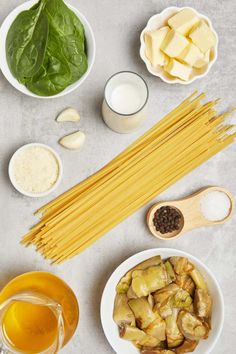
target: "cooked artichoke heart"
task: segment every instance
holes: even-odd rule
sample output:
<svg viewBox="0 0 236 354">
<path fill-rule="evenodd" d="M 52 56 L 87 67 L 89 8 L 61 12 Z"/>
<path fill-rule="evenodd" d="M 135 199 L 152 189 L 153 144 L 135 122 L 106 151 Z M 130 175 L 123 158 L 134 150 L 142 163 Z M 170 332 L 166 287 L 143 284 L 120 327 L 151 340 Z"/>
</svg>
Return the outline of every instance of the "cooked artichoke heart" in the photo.
<svg viewBox="0 0 236 354">
<path fill-rule="evenodd" d="M 167 272 L 168 275 L 172 281 L 175 281 L 176 277 L 176 275 L 173 268 L 172 264 L 168 261 L 167 262 L 166 260 L 165 265 Z"/>
<path fill-rule="evenodd" d="M 177 347 L 184 341 L 184 337 L 180 330 L 179 329 L 177 324 L 178 310 L 176 309 L 174 309 L 172 315 L 167 317 L 165 320 L 166 324 L 166 332 L 168 348 L 173 348 Z"/>
<path fill-rule="evenodd" d="M 139 328 L 144 329 L 146 328 L 157 318 L 158 314 L 155 314 L 152 309 L 146 298 L 139 298 L 135 299 L 131 299 L 127 302 L 134 315 L 136 320 L 136 322 Z"/>
<path fill-rule="evenodd" d="M 180 274 L 185 274 L 191 272 L 194 268 L 194 266 L 187 258 L 183 257 L 174 256 L 169 259 L 169 260 L 172 265 L 174 268 L 175 273 Z"/>
<path fill-rule="evenodd" d="M 172 310 L 173 310 L 170 299 L 168 299 L 161 303 L 156 303 L 156 305 L 154 307 L 154 311 L 158 312 L 161 316 L 164 319 L 171 315 L 172 315 Z"/>
<path fill-rule="evenodd" d="M 207 289 L 207 285 L 202 275 L 201 274 L 198 269 L 194 269 L 190 274 L 197 288 L 204 289 L 208 290 Z"/>
<path fill-rule="evenodd" d="M 134 267 L 123 276 L 119 282 L 116 287 L 116 292 L 119 293 L 126 293 L 128 290 L 131 284 L 132 278 L 132 272 L 135 270 L 143 270 L 148 268 L 149 267 L 159 265 L 161 262 L 161 257 L 159 256 L 155 256 L 142 262 L 136 266 Z"/>
<path fill-rule="evenodd" d="M 137 346 L 141 346 L 156 347 L 158 344 L 159 342 L 160 341 L 155 338 L 147 334 L 143 331 L 137 328 L 138 327 L 134 327 L 127 325 L 126 325 L 119 328 L 120 333 L 120 337 L 126 340 L 127 340 L 135 342 L 135 345 Z"/>
<path fill-rule="evenodd" d="M 212 301 L 211 297 L 206 289 L 196 289 L 195 293 L 194 302 L 194 307 L 196 314 L 200 317 L 205 318 L 209 318 L 211 314 L 212 305 Z"/>
<path fill-rule="evenodd" d="M 176 308 L 185 308 L 189 307 L 192 303 L 192 299 L 188 292 L 182 289 L 179 289 L 173 296 L 171 300 L 172 306 Z"/>
<path fill-rule="evenodd" d="M 115 300 L 114 308 L 113 313 L 113 318 L 117 325 L 120 326 L 124 324 L 129 324 L 127 325 L 135 326 L 135 318 L 133 313 L 128 304 L 128 299 L 126 295 L 127 294 L 117 294 Z"/>
<path fill-rule="evenodd" d="M 144 347 L 143 346 L 154 348 L 158 346 L 159 342 L 159 340 L 149 335 L 145 335 L 147 336 L 145 337 L 141 340 L 140 340 L 135 343 L 138 346 Z"/>
<path fill-rule="evenodd" d="M 209 329 L 208 325 L 200 320 L 199 318 L 192 314 L 186 311 L 181 311 L 178 317 L 178 325 L 181 331 L 186 338 L 192 340 L 196 340 L 205 339 L 207 338 L 209 333 Z"/>
<path fill-rule="evenodd" d="M 167 286 L 159 290 L 158 290 L 153 294 L 155 302 L 158 303 L 162 303 L 167 300 L 167 299 L 175 294 L 180 289 L 179 286 L 174 283 L 172 283 Z"/>
<path fill-rule="evenodd" d="M 138 297 L 148 296 L 150 293 L 155 292 L 155 291 L 164 287 L 170 283 L 169 279 L 168 279 L 166 270 L 165 266 L 162 264 L 158 266 L 152 266 L 145 270 L 135 270 L 132 274 L 132 288 L 135 293 Z"/>
<path fill-rule="evenodd" d="M 166 324 L 164 320 L 158 315 L 156 315 L 157 317 L 145 330 L 146 333 L 152 336 L 160 341 L 164 341 L 166 338 Z"/>
<path fill-rule="evenodd" d="M 186 274 L 181 274 L 183 275 L 178 275 L 177 274 L 175 283 L 181 288 L 185 290 L 192 296 L 194 295 L 195 288 L 195 284 L 191 277 L 190 276 Z"/>
<path fill-rule="evenodd" d="M 164 288 L 155 292 L 153 296 L 156 303 L 160 303 L 160 304 L 159 308 L 161 313 L 161 307 L 168 305 L 172 307 L 179 308 L 185 308 L 189 307 L 192 303 L 192 299 L 189 293 L 183 289 L 182 289 L 177 285 L 174 283 L 170 284 Z"/>
<path fill-rule="evenodd" d="M 119 293 L 127 293 L 127 292 L 129 289 L 131 283 L 132 277 L 132 273 L 130 270 L 119 282 L 116 287 L 116 292 Z"/>
</svg>

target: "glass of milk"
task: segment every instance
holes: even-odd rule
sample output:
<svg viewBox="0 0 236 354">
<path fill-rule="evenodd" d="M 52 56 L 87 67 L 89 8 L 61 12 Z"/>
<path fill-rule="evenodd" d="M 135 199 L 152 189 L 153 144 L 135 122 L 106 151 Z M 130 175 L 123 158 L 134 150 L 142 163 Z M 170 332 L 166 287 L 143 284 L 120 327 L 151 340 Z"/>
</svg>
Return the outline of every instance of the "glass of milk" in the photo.
<svg viewBox="0 0 236 354">
<path fill-rule="evenodd" d="M 147 104 L 149 93 L 147 84 L 141 76 L 136 73 L 128 71 L 124 71 L 115 74 L 108 80 L 105 87 L 104 100 L 102 106 L 102 112 L 103 118 L 108 127 L 119 133 L 129 133 L 137 129 L 147 116 Z"/>
</svg>

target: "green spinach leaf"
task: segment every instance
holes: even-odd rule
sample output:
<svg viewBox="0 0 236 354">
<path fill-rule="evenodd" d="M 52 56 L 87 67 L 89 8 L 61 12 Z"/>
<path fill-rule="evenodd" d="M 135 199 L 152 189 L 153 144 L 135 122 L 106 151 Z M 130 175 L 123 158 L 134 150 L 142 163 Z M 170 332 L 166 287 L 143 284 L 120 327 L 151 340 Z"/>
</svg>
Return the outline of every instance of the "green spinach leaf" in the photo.
<svg viewBox="0 0 236 354">
<path fill-rule="evenodd" d="M 56 34 L 51 31 L 48 42 L 48 45 L 45 57 L 44 62 L 39 71 L 31 80 L 26 83 L 27 88 L 34 93 L 41 96 L 49 96 L 54 95 L 60 92 L 66 88 L 70 84 L 71 80 L 71 73 L 70 68 L 66 59 L 60 47 Z"/>
<path fill-rule="evenodd" d="M 28 78 L 33 76 L 39 69 L 43 63 L 46 50 L 48 35 L 48 31 L 49 27 L 48 22 L 48 18 L 43 10 L 47 0 L 43 0 L 39 2 L 37 7 L 20 13 L 12 24 L 7 35 L 6 44 L 6 54 L 9 67 L 12 73 L 20 82 L 24 83 Z"/>
<path fill-rule="evenodd" d="M 72 75 L 71 82 L 72 83 L 76 81 L 86 72 L 88 65 L 87 61 L 86 48 L 86 41 L 85 37 L 84 28 L 81 22 L 77 16 L 66 6 L 63 0 L 51 0 L 47 2 L 45 8 L 45 12 L 47 13 L 49 22 L 50 30 L 53 29 L 57 34 L 59 40 L 61 44 L 62 49 L 70 67 Z"/>
</svg>

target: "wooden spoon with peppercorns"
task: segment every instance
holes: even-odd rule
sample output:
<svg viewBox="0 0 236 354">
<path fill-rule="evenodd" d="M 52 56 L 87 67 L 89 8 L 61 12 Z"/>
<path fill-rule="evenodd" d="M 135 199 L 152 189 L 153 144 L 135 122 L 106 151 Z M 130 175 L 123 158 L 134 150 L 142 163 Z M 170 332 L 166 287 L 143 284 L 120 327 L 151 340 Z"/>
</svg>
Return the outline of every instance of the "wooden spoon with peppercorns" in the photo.
<svg viewBox="0 0 236 354">
<path fill-rule="evenodd" d="M 232 215 L 234 207 L 234 202 L 233 197 L 230 192 L 223 188 L 213 186 L 215 187 L 209 187 L 203 188 L 196 192 L 180 200 L 159 202 L 152 206 L 148 212 L 147 217 L 147 224 L 152 234 L 156 237 L 163 240 L 172 240 L 180 236 L 187 231 L 198 227 L 207 226 L 211 226 L 217 224 L 221 224 L 227 221 Z M 215 191 L 225 193 L 230 201 L 230 207 L 227 216 L 221 220 L 214 221 L 206 219 L 201 210 L 201 202 L 204 196 L 211 191 Z"/>
</svg>

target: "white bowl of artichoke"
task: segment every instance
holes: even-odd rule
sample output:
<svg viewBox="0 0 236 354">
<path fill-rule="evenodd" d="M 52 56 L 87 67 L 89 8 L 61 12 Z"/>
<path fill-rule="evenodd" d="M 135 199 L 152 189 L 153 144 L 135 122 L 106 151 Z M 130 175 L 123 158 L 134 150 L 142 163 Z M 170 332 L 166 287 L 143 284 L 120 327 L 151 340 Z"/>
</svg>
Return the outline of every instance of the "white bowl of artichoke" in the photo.
<svg viewBox="0 0 236 354">
<path fill-rule="evenodd" d="M 137 254 L 128 259 L 117 268 L 108 281 L 103 293 L 101 304 L 101 319 L 104 332 L 110 344 L 118 354 L 180 354 L 192 352 L 196 354 L 206 354 L 212 351 L 221 333 L 224 320 L 224 305 L 222 293 L 218 283 L 212 273 L 201 261 L 189 254 L 175 249 L 160 249 L 148 250 Z"/>
</svg>

